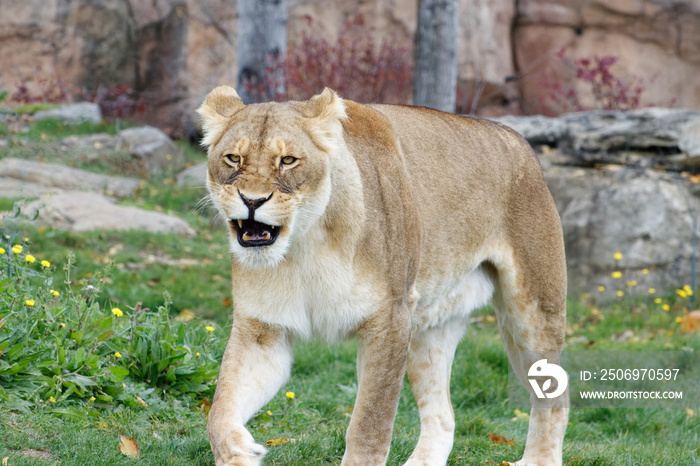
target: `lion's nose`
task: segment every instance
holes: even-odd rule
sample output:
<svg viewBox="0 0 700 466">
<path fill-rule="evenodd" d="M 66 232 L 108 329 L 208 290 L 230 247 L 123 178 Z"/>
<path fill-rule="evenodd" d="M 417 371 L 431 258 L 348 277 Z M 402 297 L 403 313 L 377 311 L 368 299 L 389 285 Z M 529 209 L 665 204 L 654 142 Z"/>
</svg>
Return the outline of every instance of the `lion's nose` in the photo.
<svg viewBox="0 0 700 466">
<path fill-rule="evenodd" d="M 273 193 L 266 197 L 255 198 L 253 199 L 246 196 L 239 191 L 239 195 L 244 203 L 248 208 L 249 210 L 253 211 L 260 207 L 260 206 L 266 202 L 272 197 Z"/>
</svg>

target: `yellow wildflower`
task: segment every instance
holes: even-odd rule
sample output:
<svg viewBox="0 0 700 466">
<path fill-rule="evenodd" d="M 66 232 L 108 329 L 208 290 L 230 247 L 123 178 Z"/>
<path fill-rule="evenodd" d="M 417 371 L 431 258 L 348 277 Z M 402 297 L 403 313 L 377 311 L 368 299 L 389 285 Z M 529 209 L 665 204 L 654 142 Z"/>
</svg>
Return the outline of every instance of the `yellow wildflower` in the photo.
<svg viewBox="0 0 700 466">
<path fill-rule="evenodd" d="M 0 247 L 0 254 L 4 254 L 6 252 L 5 249 Z"/>
<path fill-rule="evenodd" d="M 265 412 L 267 413 L 266 414 L 269 416 L 273 415 L 271 414 L 273 413 L 269 410 Z"/>
<path fill-rule="evenodd" d="M 31 263 L 35 262 L 36 258 L 33 255 L 29 254 L 25 257 L 25 259 L 26 261 Z"/>
<path fill-rule="evenodd" d="M 693 295 L 693 291 L 691 287 L 688 285 L 684 285 L 683 289 L 687 295 L 687 296 L 691 296 Z"/>
<path fill-rule="evenodd" d="M 54 399 L 55 398 L 51 396 L 49 399 L 49 402 L 52 403 L 52 404 L 56 402 L 56 400 Z"/>
<path fill-rule="evenodd" d="M 618 297 L 620 297 L 624 296 L 624 292 L 622 290 L 618 290 L 616 293 Z"/>
<path fill-rule="evenodd" d="M 42 266 L 46 268 L 52 267 L 50 262 L 46 260 L 42 260 L 41 263 Z"/>
<path fill-rule="evenodd" d="M 656 289 L 652 287 L 653 288 L 649 288 L 648 291 L 649 294 L 654 294 L 656 293 Z"/>
<path fill-rule="evenodd" d="M 25 304 L 31 307 L 35 305 L 35 300 L 31 299 L 27 299 L 26 301 L 25 299 Z"/>
<path fill-rule="evenodd" d="M 122 356 L 120 352 L 115 352 L 114 355 L 117 358 L 121 358 Z"/>
<path fill-rule="evenodd" d="M 633 287 L 637 286 L 637 281 L 635 280 L 631 280 L 633 281 L 628 281 L 626 285 L 628 286 L 626 287 Z"/>
<path fill-rule="evenodd" d="M 602 285 L 598 287 L 598 291 L 602 293 L 603 292 L 605 291 L 605 286 L 602 286 Z"/>
<path fill-rule="evenodd" d="M 21 245 L 16 245 L 12 247 L 12 252 L 15 254 L 19 254 L 22 252 L 23 248 Z"/>
<path fill-rule="evenodd" d="M 612 278 L 621 278 L 622 276 L 622 272 L 620 271 L 615 271 L 611 273 Z"/>
<path fill-rule="evenodd" d="M 29 242 L 29 238 L 27 237 L 24 238 L 25 242 Z"/>
<path fill-rule="evenodd" d="M 206 326 L 205 328 L 208 332 L 212 332 L 214 331 L 214 327 L 212 326 Z"/>
<path fill-rule="evenodd" d="M 53 296 L 57 297 L 61 295 L 60 294 L 58 291 L 52 289 L 49 291 Z"/>
<path fill-rule="evenodd" d="M 60 323 L 59 325 L 63 328 L 65 328 L 66 324 L 65 326 L 65 323 Z"/>
<path fill-rule="evenodd" d="M 123 311 L 122 311 L 118 308 L 113 308 L 111 312 L 116 316 L 119 317 L 123 316 Z"/>
<path fill-rule="evenodd" d="M 294 399 L 295 395 L 295 393 L 293 392 L 286 392 L 286 397 L 289 399 Z"/>
<path fill-rule="evenodd" d="M 642 270 L 642 274 L 645 275 L 649 273 L 649 269 L 645 268 L 643 269 Z"/>
<path fill-rule="evenodd" d="M 677 289 L 676 292 L 681 298 L 685 298 L 689 295 L 682 289 Z"/>
<path fill-rule="evenodd" d="M 89 401 L 93 402 L 97 399 L 93 396 L 91 396 L 89 400 Z"/>
<path fill-rule="evenodd" d="M 198 352 L 196 352 L 196 357 L 200 357 L 200 353 Z"/>
<path fill-rule="evenodd" d="M 616 250 L 616 251 L 613 256 L 615 260 L 621 260 L 623 256 L 622 255 L 619 251 L 620 250 Z"/>
<path fill-rule="evenodd" d="M 662 303 L 662 299 L 660 298 L 655 298 L 654 302 L 657 304 L 661 304 Z"/>
<path fill-rule="evenodd" d="M 662 310 L 667 312 L 670 311 L 670 306 L 667 304 L 663 304 L 662 306 Z"/>
<path fill-rule="evenodd" d="M 683 318 L 681 317 L 676 317 L 675 321 L 676 323 L 680 323 L 683 322 Z"/>
</svg>

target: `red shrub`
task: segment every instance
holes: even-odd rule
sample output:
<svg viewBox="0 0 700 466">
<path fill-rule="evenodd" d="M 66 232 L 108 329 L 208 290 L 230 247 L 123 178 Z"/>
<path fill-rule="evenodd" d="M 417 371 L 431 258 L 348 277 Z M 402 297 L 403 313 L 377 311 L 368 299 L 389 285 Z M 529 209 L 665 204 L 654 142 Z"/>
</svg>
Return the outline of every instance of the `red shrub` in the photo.
<svg viewBox="0 0 700 466">
<path fill-rule="evenodd" d="M 572 61 L 565 57 L 566 49 L 562 48 L 557 54 L 557 58 L 569 67 L 573 66 L 575 82 L 573 86 L 565 84 L 548 72 L 539 83 L 546 90 L 546 94 L 539 99 L 542 113 L 557 114 L 569 111 L 579 111 L 595 109 L 608 110 L 631 110 L 641 107 L 641 97 L 645 90 L 644 80 L 639 76 L 631 75 L 625 79 L 616 74 L 613 68 L 619 59 L 614 56 L 597 56 L 580 58 Z M 594 102 L 592 107 L 585 104 L 586 96 Z M 584 96 L 580 94 L 583 87 Z"/>
<path fill-rule="evenodd" d="M 65 83 L 54 76 L 50 76 L 42 72 L 41 66 L 37 66 L 34 70 L 31 76 L 24 76 L 20 75 L 19 82 L 15 84 L 16 88 L 15 92 L 9 96 L 12 102 L 27 104 L 26 103 L 44 102 L 49 103 L 65 103 L 71 100 L 71 96 Z"/>
<path fill-rule="evenodd" d="M 79 95 L 79 100 L 91 102 L 98 104 L 104 116 L 110 118 L 123 118 L 145 113 L 147 106 L 144 100 L 138 97 L 134 89 L 125 84 L 121 84 L 110 88 L 99 86 L 97 90 L 93 92 L 81 92 Z"/>
<path fill-rule="evenodd" d="M 364 16 L 359 15 L 345 22 L 335 43 L 303 33 L 299 42 L 290 44 L 287 54 L 285 73 L 286 85 L 288 97 L 292 99 L 306 99 L 328 87 L 337 91 L 342 97 L 362 102 L 408 103 L 411 99 L 411 83 L 413 67 L 412 53 L 410 48 L 399 46 L 393 38 L 376 41 L 373 28 L 364 27 Z M 312 19 L 308 18 L 310 28 Z"/>
</svg>

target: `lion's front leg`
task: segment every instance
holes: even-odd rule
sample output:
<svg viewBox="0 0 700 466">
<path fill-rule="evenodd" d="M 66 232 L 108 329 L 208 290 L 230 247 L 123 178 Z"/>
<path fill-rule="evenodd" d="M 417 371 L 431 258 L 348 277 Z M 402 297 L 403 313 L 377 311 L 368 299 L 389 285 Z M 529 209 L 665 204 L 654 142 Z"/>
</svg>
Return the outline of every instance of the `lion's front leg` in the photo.
<svg viewBox="0 0 700 466">
<path fill-rule="evenodd" d="M 386 462 L 392 437 L 393 425 L 405 372 L 410 335 L 410 314 L 405 304 L 399 304 L 393 309 L 383 310 L 363 325 L 359 332 L 359 344 L 357 364 L 358 392 L 354 409 L 346 437 L 346 450 L 342 462 L 343 466 L 355 466 L 382 465 Z"/>
<path fill-rule="evenodd" d="M 244 426 L 253 414 L 271 399 L 288 378 L 293 357 L 292 352 L 292 339 L 287 333 L 255 320 L 236 317 L 223 357 L 216 391 L 209 415 L 207 430 L 210 442 L 217 466 L 259 466 L 266 451 L 264 447 L 255 443 L 254 439 Z"/>
</svg>

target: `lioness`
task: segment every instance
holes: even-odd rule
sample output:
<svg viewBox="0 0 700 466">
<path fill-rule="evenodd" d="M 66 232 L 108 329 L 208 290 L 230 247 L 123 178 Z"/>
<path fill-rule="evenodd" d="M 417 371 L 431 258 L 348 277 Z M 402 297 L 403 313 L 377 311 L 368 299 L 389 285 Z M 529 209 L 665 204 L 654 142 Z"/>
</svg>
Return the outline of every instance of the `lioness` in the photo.
<svg viewBox="0 0 700 466">
<path fill-rule="evenodd" d="M 403 376 L 406 371 L 419 409 L 421 426 L 418 443 L 406 465 L 445 465 L 452 447 L 455 422 L 448 391 L 453 356 L 471 311 L 493 299 L 502 338 L 513 367 L 524 384 L 533 358 L 521 357 L 523 350 L 560 351 L 565 335 L 566 269 L 560 220 L 533 151 L 517 133 L 494 123 L 416 107 L 360 104 L 342 99 L 329 88 L 307 101 L 245 105 L 232 87 L 214 88 L 198 111 L 203 120 L 203 144 L 208 147 L 208 187 L 212 201 L 229 226 L 232 261 L 234 316 L 232 332 L 225 351 L 207 429 L 217 465 L 259 465 L 265 452 L 243 426 L 288 380 L 293 357 L 293 339 L 319 337 L 332 342 L 356 336 L 360 342 L 357 360 L 358 394 L 347 432 L 343 465 L 377 465 L 386 463 Z M 532 409 L 526 448 L 520 464 L 559 465 L 562 461 L 562 443 L 568 416 L 567 406 Z"/>
</svg>

